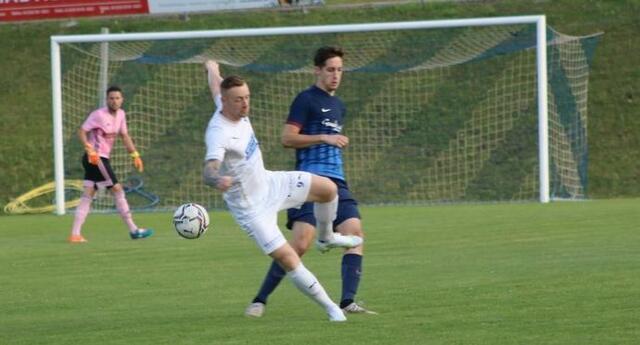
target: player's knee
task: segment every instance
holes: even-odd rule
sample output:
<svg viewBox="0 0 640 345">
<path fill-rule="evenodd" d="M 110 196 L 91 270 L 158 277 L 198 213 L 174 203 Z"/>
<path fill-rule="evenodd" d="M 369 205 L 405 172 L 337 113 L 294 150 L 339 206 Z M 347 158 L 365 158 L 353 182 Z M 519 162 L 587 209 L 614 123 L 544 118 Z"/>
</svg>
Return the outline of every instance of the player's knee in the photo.
<svg viewBox="0 0 640 345">
<path fill-rule="evenodd" d="M 360 228 L 353 230 L 353 235 L 358 236 L 364 239 L 365 235 L 361 228 Z"/>
<path fill-rule="evenodd" d="M 300 258 L 301 257 L 302 257 L 308 249 L 308 246 L 304 245 L 300 246 L 293 245 L 294 249 Z"/>
<path fill-rule="evenodd" d="M 83 197 L 90 198 L 88 199 L 93 199 L 94 196 L 96 192 L 95 188 L 89 187 L 85 187 L 83 194 Z"/>
<path fill-rule="evenodd" d="M 298 266 L 300 262 L 300 258 L 295 251 L 289 244 L 285 244 L 273 252 L 269 254 L 278 264 L 288 272 L 294 269 Z"/>
<path fill-rule="evenodd" d="M 306 252 L 309 248 L 311 243 L 308 241 L 301 239 L 296 239 L 292 242 L 292 246 L 298 255 L 298 256 L 302 257 Z"/>
<path fill-rule="evenodd" d="M 327 178 L 323 178 L 323 198 L 322 202 L 329 202 L 335 199 L 337 195 L 337 187 L 335 183 L 329 179 Z"/>
<path fill-rule="evenodd" d="M 325 177 L 317 176 L 313 176 L 312 188 L 311 193 L 312 197 L 312 201 L 323 203 L 329 202 L 336 198 L 337 194 L 337 187 L 335 183 L 329 179 Z"/>
<path fill-rule="evenodd" d="M 120 183 L 116 183 L 116 184 L 112 186 L 111 191 L 114 193 L 118 193 L 123 191 L 122 185 Z"/>
</svg>

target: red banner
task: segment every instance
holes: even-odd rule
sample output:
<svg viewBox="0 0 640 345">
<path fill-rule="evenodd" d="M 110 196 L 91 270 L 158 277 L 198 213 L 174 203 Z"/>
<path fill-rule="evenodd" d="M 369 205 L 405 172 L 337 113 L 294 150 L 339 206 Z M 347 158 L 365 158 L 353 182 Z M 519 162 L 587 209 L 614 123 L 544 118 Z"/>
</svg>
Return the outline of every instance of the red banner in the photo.
<svg viewBox="0 0 640 345">
<path fill-rule="evenodd" d="M 54 19 L 74 17 L 93 16 L 104 16 L 130 14 L 149 14 L 149 9 L 147 0 L 104 0 L 100 1 L 84 0 L 0 0 L 0 21 L 22 21 L 31 20 Z"/>
</svg>

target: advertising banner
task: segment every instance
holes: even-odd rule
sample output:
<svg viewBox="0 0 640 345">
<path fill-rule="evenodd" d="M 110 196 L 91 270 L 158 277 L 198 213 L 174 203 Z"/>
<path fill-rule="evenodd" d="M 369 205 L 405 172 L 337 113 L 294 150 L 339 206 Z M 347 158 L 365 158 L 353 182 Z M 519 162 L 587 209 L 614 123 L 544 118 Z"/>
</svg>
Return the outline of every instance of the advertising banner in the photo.
<svg viewBox="0 0 640 345">
<path fill-rule="evenodd" d="M 257 8 L 274 7 L 279 6 L 278 0 L 148 0 L 149 8 L 149 13 L 154 14 L 187 13 L 194 12 L 203 12 L 220 10 L 241 9 Z"/>
<path fill-rule="evenodd" d="M 18 21 L 69 18 L 70 17 L 99 16 L 104 16 L 130 14 L 147 14 L 149 10 L 147 0 L 104 0 L 100 1 L 88 0 L 0 0 L 0 22 L 7 21 Z"/>
</svg>

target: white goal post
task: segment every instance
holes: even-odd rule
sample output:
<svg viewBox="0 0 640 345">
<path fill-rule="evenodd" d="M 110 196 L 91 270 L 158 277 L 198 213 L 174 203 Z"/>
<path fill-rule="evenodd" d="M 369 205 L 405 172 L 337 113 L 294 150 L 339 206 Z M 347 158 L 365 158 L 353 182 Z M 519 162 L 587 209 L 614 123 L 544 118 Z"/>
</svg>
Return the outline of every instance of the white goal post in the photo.
<svg viewBox="0 0 640 345">
<path fill-rule="evenodd" d="M 65 174 L 63 123 L 63 108 L 61 54 L 61 44 L 73 43 L 125 42 L 159 40 L 179 40 L 209 38 L 222 38 L 254 36 L 311 35 L 327 33 L 355 33 L 397 30 L 410 30 L 440 28 L 452 28 L 528 24 L 536 26 L 536 84 L 538 132 L 538 155 L 539 171 L 538 175 L 539 201 L 543 203 L 549 202 L 550 198 L 548 113 L 547 46 L 547 28 L 545 15 L 439 20 L 358 24 L 264 28 L 173 32 L 102 34 L 51 36 L 51 58 L 54 156 L 55 164 L 55 194 L 56 214 L 60 215 L 65 214 L 65 192 L 64 188 Z"/>
</svg>

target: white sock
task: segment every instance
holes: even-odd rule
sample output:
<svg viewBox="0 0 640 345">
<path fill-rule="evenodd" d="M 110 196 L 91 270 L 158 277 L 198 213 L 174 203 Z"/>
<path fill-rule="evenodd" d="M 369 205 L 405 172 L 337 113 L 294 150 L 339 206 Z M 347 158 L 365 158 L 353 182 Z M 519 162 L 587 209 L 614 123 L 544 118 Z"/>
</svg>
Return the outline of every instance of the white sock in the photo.
<svg viewBox="0 0 640 345">
<path fill-rule="evenodd" d="M 287 273 L 292 282 L 299 290 L 312 299 L 327 311 L 333 310 L 337 306 L 330 298 L 316 277 L 301 263 L 295 269 Z"/>
<path fill-rule="evenodd" d="M 333 236 L 333 222 L 336 218 L 336 216 L 338 205 L 338 195 L 331 201 L 326 203 L 314 203 L 314 213 L 317 223 L 316 225 L 318 238 L 321 241 L 326 241 L 330 240 Z"/>
</svg>

